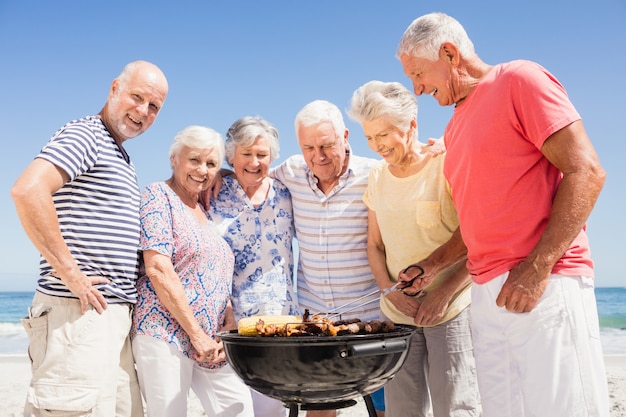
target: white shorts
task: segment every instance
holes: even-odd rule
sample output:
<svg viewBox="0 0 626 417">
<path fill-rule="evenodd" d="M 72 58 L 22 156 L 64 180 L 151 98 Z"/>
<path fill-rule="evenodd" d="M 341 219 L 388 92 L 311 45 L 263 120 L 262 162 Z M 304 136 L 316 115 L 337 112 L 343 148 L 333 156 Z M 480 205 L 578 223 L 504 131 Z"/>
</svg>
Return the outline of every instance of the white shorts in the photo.
<svg viewBox="0 0 626 417">
<path fill-rule="evenodd" d="M 286 417 L 289 409 L 284 406 L 283 402 L 260 393 L 252 389 L 250 389 L 252 397 L 255 417 Z"/>
<path fill-rule="evenodd" d="M 518 314 L 496 306 L 496 298 L 509 274 L 505 273 L 482 285 L 472 284 L 471 322 L 473 342 L 484 417 L 589 417 L 609 417 L 608 389 L 599 334 L 599 326 L 592 278 L 552 275 L 545 291 L 537 305 L 531 312 Z"/>
<path fill-rule="evenodd" d="M 190 388 L 195 393 L 208 417 L 254 417 L 252 398 L 249 389 L 237 375 L 229 364 L 217 369 L 208 369 L 200 366 L 196 361 L 185 356 L 173 345 L 150 336 L 136 335 L 132 342 L 132 348 L 137 368 L 139 382 L 146 406 L 148 416 L 155 417 L 187 416 L 187 399 Z"/>
</svg>

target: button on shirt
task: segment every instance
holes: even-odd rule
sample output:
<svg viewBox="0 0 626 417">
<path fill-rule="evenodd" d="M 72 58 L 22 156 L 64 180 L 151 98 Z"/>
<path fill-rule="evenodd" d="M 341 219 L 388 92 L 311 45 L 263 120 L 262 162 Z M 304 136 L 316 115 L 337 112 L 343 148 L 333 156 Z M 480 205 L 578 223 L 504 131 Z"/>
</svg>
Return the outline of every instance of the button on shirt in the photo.
<svg viewBox="0 0 626 417">
<path fill-rule="evenodd" d="M 297 291 L 301 312 L 308 308 L 311 314 L 320 312 L 333 312 L 339 307 L 366 294 L 377 290 L 378 286 L 370 269 L 367 256 L 367 231 L 368 209 L 361 199 L 367 187 L 367 181 L 370 170 L 378 162 L 373 159 L 349 155 L 348 169 L 341 177 L 337 186 L 327 195 L 320 190 L 315 177 L 301 155 L 294 155 L 273 170 L 272 175 L 283 183 L 291 193 L 296 236 L 299 249 L 297 280 Z M 372 302 L 342 317 L 369 320 L 381 318 L 378 302 Z M 366 300 L 362 300 L 350 306 L 361 304 Z M 370 299 L 377 299 L 378 293 Z"/>
</svg>

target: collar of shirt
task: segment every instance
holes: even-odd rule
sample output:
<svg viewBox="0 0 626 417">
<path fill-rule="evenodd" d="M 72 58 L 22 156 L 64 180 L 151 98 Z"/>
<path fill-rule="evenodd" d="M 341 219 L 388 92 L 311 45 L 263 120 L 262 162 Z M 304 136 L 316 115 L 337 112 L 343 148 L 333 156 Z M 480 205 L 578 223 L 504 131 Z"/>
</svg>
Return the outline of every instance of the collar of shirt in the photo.
<svg viewBox="0 0 626 417">
<path fill-rule="evenodd" d="M 319 189 L 318 184 L 318 179 L 309 168 L 307 165 L 306 170 L 308 183 L 315 195 L 319 197 L 321 202 L 325 202 L 333 196 L 340 192 L 345 186 L 349 179 L 354 174 L 352 169 L 350 166 L 350 149 L 349 146 L 346 150 L 346 162 L 347 168 L 345 172 L 340 176 L 337 185 L 326 195 Z"/>
</svg>

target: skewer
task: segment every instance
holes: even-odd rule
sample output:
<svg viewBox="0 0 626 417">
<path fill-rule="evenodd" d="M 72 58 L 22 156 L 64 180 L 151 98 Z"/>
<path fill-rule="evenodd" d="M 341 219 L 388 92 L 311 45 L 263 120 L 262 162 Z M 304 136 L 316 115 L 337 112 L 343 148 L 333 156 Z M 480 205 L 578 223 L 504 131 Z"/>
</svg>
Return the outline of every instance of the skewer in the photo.
<svg viewBox="0 0 626 417">
<path fill-rule="evenodd" d="M 402 272 L 406 274 L 409 269 L 414 268 L 418 269 L 418 274 L 409 281 L 405 282 L 400 280 L 390 287 L 382 291 L 378 290 L 373 291 L 338 307 L 333 312 L 323 313 L 316 313 L 320 316 L 324 316 L 328 319 L 334 318 L 353 311 L 370 303 L 377 301 L 386 296 L 393 291 L 399 291 L 407 287 L 411 286 L 413 282 L 424 274 L 424 269 L 420 266 L 416 264 L 413 264 L 406 267 Z M 349 308 L 349 309 L 342 311 L 343 309 L 366 298 L 376 295 L 378 293 L 378 297 Z M 423 289 L 409 296 L 418 297 L 424 294 Z"/>
<path fill-rule="evenodd" d="M 375 301 L 379 301 L 381 297 L 380 294 L 380 290 L 376 290 L 355 299 L 336 308 L 331 312 L 320 312 L 315 315 L 330 317 L 335 317 L 348 312 L 353 311 L 358 308 L 373 302 Z M 356 303 L 362 300 L 373 296 L 379 294 L 379 297 L 370 300 L 364 303 L 354 306 L 343 312 L 340 311 L 351 305 Z"/>
<path fill-rule="evenodd" d="M 337 311 L 346 306 L 354 303 L 354 301 L 343 305 L 336 309 L 331 313 L 326 313 L 325 319 L 331 320 L 342 315 L 353 311 L 359 308 L 381 299 L 382 295 L 381 296 L 351 307 L 344 311 Z M 368 295 L 372 295 L 371 293 Z M 363 297 L 359 298 L 362 299 Z"/>
</svg>

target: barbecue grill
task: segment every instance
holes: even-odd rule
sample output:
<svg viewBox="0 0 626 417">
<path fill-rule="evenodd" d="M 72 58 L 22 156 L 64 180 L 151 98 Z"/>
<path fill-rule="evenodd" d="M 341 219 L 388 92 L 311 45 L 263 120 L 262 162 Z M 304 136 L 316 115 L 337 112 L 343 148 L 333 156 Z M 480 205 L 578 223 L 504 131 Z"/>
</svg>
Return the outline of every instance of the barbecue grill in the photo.
<svg viewBox="0 0 626 417">
<path fill-rule="evenodd" d="M 281 401 L 290 411 L 290 417 L 296 417 L 299 409 L 339 409 L 357 404 L 355 399 L 361 396 L 365 399 L 370 416 L 375 417 L 369 394 L 380 388 L 396 374 L 405 361 L 408 352 L 410 336 L 417 330 L 414 326 L 396 325 L 395 331 L 387 333 L 361 334 L 334 336 L 283 336 L 261 337 L 239 335 L 236 330 L 217 333 L 223 342 L 227 358 L 234 370 L 249 387 L 263 394 Z"/>
</svg>

